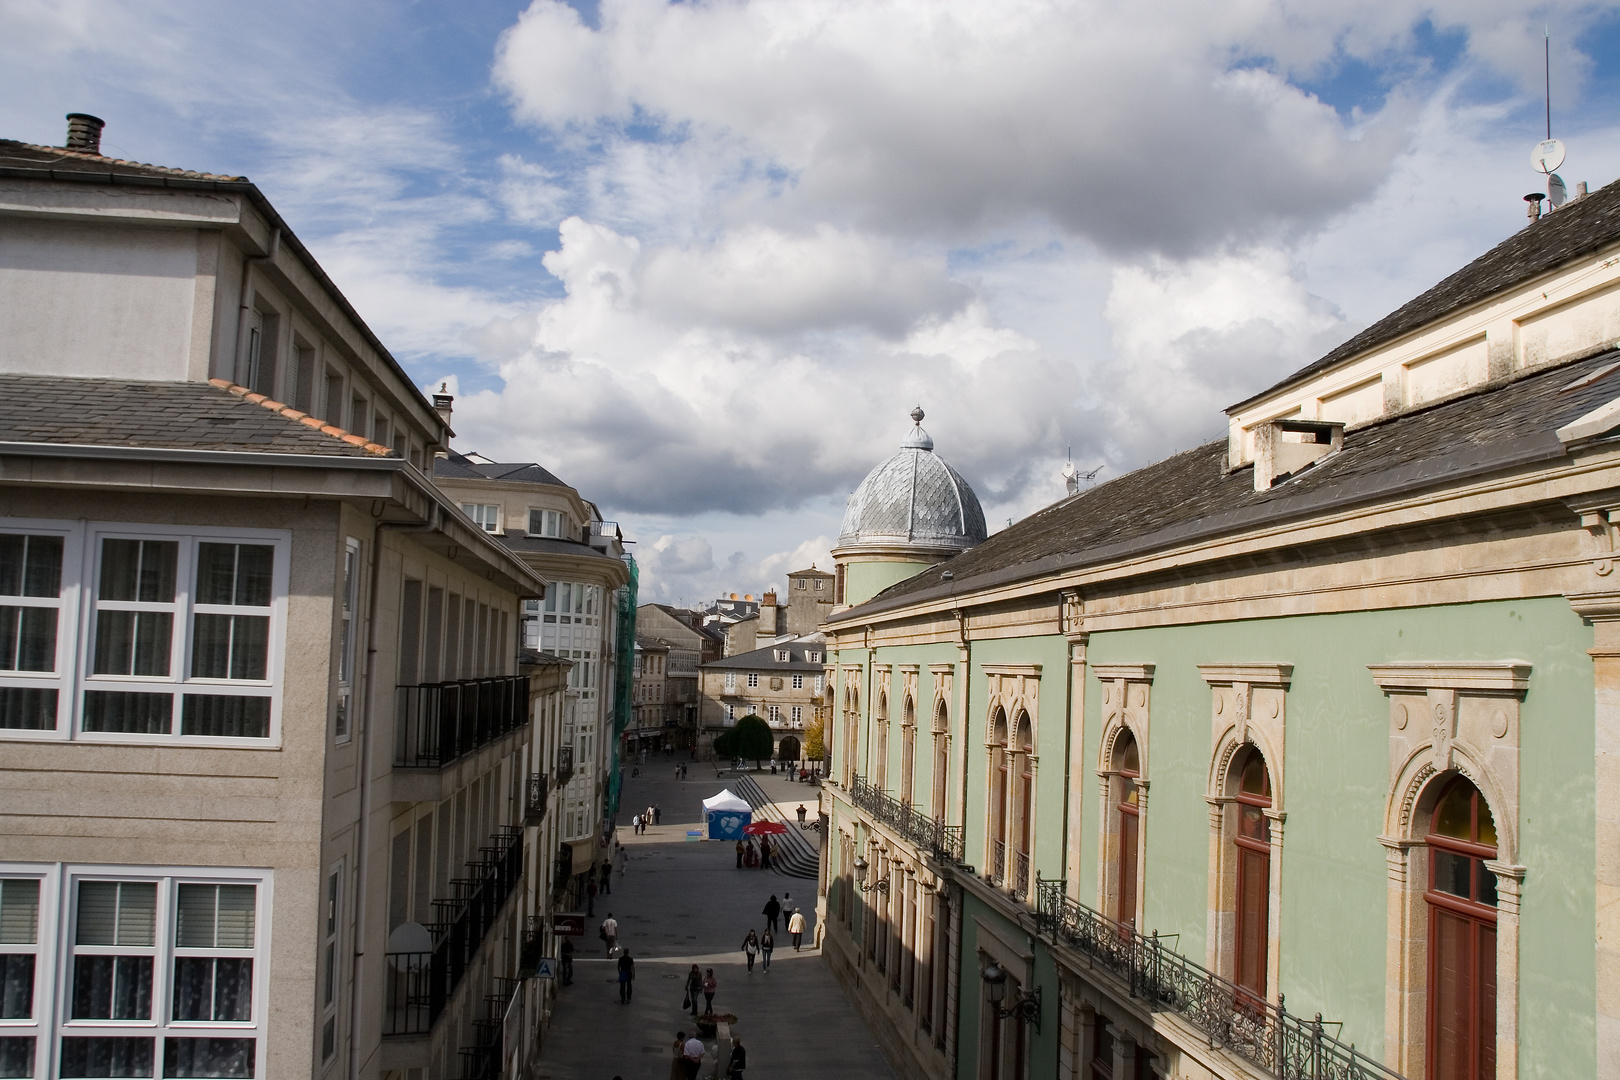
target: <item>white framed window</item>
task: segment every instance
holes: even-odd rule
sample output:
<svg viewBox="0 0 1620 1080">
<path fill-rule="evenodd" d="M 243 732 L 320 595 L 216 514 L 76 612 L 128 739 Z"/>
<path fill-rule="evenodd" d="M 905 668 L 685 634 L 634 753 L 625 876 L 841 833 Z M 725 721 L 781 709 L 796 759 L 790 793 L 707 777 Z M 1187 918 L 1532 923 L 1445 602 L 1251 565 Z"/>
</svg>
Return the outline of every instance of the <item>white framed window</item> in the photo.
<svg viewBox="0 0 1620 1080">
<path fill-rule="evenodd" d="M 554 510 L 530 509 L 529 513 L 528 534 L 546 537 L 563 537 L 565 517 L 562 512 Z"/>
<path fill-rule="evenodd" d="M 751 672 L 747 674 L 747 686 L 750 688 L 757 688 L 759 684 L 759 673 Z"/>
<path fill-rule="evenodd" d="M 41 918 L 43 894 L 49 912 L 46 873 L 49 867 L 15 867 L 0 875 L 0 1075 L 25 1077 L 44 1076 L 48 1025 L 42 1023 L 42 1010 L 48 1009 L 50 998 L 40 992 L 39 975 L 51 952 L 42 946 Z"/>
<path fill-rule="evenodd" d="M 822 654 L 818 651 L 807 651 L 806 656 L 806 661 L 810 663 L 820 663 L 822 659 Z"/>
<path fill-rule="evenodd" d="M 0 1061 L 6 1075 L 80 1077 L 263 1077 L 267 974 L 265 933 L 271 881 L 265 872 L 218 869 L 0 864 L 0 933 L 8 1005 L 0 1022 Z M 32 944 L 10 941 L 31 936 Z"/>
<path fill-rule="evenodd" d="M 728 722 L 734 722 L 736 719 L 736 706 L 729 704 L 725 706 L 725 715 Z"/>
<path fill-rule="evenodd" d="M 803 591 L 806 589 L 806 580 L 801 578 L 797 580 L 796 586 L 798 590 Z"/>
<path fill-rule="evenodd" d="M 70 710 L 76 620 L 77 576 L 72 569 L 81 563 L 81 532 L 57 523 L 8 521 L 0 537 L 0 730 L 56 734 L 64 725 L 64 714 Z"/>
<path fill-rule="evenodd" d="M 493 504 L 462 503 L 461 508 L 474 523 L 487 532 L 498 534 L 502 532 L 501 511 L 500 505 Z"/>
<path fill-rule="evenodd" d="M 823 692 L 825 676 L 821 674 L 815 675 L 814 688 L 814 692 L 819 695 Z"/>
<path fill-rule="evenodd" d="M 801 725 L 803 722 L 803 706 L 791 706 L 791 722 L 795 725 Z"/>
<path fill-rule="evenodd" d="M 792 688 L 796 690 L 802 690 L 804 687 L 804 676 L 801 674 L 794 674 L 792 677 Z"/>
<path fill-rule="evenodd" d="M 737 683 L 735 671 L 727 671 L 724 677 L 724 686 L 726 692 L 735 692 Z"/>
<path fill-rule="evenodd" d="M 768 719 L 771 724 L 776 724 L 780 722 L 780 706 L 773 704 L 768 706 Z"/>
<path fill-rule="evenodd" d="M 815 591 L 823 591 L 824 579 L 815 579 L 814 587 Z"/>
<path fill-rule="evenodd" d="M 789 650 L 774 650 L 773 655 L 775 660 L 779 662 L 789 662 L 791 658 Z"/>
<path fill-rule="evenodd" d="M 340 622 L 338 640 L 337 687 L 335 696 L 334 737 L 339 743 L 350 739 L 357 628 L 357 616 L 361 570 L 361 541 L 352 537 L 346 539 L 339 597 Z"/>
<path fill-rule="evenodd" d="M 340 860 L 328 873 L 323 899 L 322 926 L 322 944 L 319 995 L 322 1062 L 330 1062 L 337 1054 L 338 1005 L 340 994 L 342 963 L 341 942 L 344 863 Z"/>
</svg>

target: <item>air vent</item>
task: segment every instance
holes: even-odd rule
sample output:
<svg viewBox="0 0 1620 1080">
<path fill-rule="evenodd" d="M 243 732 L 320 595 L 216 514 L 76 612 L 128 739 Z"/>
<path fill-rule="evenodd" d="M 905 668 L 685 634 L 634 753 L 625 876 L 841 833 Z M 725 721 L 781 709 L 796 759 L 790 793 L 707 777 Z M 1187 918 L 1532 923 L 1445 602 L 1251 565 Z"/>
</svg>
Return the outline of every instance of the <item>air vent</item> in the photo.
<svg viewBox="0 0 1620 1080">
<path fill-rule="evenodd" d="M 1344 423 L 1293 419 L 1277 419 L 1255 428 L 1254 491 L 1265 491 L 1343 448 Z"/>
</svg>

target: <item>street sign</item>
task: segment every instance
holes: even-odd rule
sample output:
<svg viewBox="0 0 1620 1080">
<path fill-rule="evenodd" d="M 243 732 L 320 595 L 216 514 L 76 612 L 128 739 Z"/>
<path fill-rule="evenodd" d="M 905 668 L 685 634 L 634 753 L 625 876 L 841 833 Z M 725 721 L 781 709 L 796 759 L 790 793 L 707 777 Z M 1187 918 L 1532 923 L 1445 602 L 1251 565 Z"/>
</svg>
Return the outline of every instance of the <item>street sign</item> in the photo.
<svg viewBox="0 0 1620 1080">
<path fill-rule="evenodd" d="M 586 927 L 586 916 L 582 913 L 557 913 L 552 916 L 552 925 L 553 933 L 558 936 L 584 936 Z"/>
<path fill-rule="evenodd" d="M 535 974 L 536 978 L 550 979 L 555 978 L 555 973 L 557 966 L 557 962 L 555 958 L 541 958 L 538 962 Z"/>
</svg>

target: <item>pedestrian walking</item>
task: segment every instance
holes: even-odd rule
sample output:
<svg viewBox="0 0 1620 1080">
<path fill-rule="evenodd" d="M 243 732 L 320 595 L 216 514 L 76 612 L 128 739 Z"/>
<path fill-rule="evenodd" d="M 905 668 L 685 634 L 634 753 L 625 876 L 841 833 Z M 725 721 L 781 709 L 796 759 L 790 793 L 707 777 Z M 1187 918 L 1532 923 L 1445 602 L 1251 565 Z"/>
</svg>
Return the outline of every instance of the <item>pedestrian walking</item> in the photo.
<svg viewBox="0 0 1620 1080">
<path fill-rule="evenodd" d="M 743 950 L 745 954 L 748 973 L 752 972 L 759 947 L 759 940 L 754 930 L 750 929 L 743 943 Z"/>
<path fill-rule="evenodd" d="M 669 1076 L 669 1080 L 687 1080 L 688 1074 L 684 1064 L 684 1058 L 685 1045 L 687 1037 L 685 1031 L 678 1031 L 673 1044 L 673 1053 Z"/>
<path fill-rule="evenodd" d="M 610 911 L 601 924 L 599 930 L 599 935 L 606 945 L 607 953 L 610 959 L 615 949 L 619 926 Z"/>
<path fill-rule="evenodd" d="M 626 873 L 628 862 L 628 849 L 621 844 L 616 846 L 619 865 L 619 870 L 621 877 Z"/>
<path fill-rule="evenodd" d="M 781 910 L 781 904 L 773 893 L 762 910 L 762 914 L 766 916 L 768 930 L 776 930 Z"/>
<path fill-rule="evenodd" d="M 696 1080 L 701 1067 L 702 1060 L 704 1053 L 704 1046 L 700 1039 L 694 1035 L 686 1040 L 683 1047 L 683 1061 L 687 1080 Z"/>
<path fill-rule="evenodd" d="M 684 1004 L 689 1007 L 694 1018 L 698 1016 L 698 1000 L 703 988 L 703 977 L 698 965 L 694 963 L 691 967 L 686 980 L 686 992 Z"/>
<path fill-rule="evenodd" d="M 728 1080 L 743 1080 L 744 1072 L 746 1065 L 746 1051 L 740 1038 L 734 1035 L 732 1039 L 733 1048 L 728 1065 Z"/>
<path fill-rule="evenodd" d="M 653 809 L 653 819 L 655 826 L 661 823 L 661 804 L 654 804 Z"/>
<path fill-rule="evenodd" d="M 768 973 L 774 948 L 774 938 L 772 933 L 768 928 L 759 941 L 763 963 L 763 971 Z"/>
<path fill-rule="evenodd" d="M 802 911 L 795 910 L 787 922 L 787 927 L 792 939 L 792 944 L 795 951 L 800 951 L 802 940 L 806 927 L 806 920 Z"/>
<path fill-rule="evenodd" d="M 599 869 L 600 883 L 600 891 L 604 894 L 611 894 L 611 882 L 612 866 L 610 860 L 604 858 Z"/>
<path fill-rule="evenodd" d="M 792 900 L 790 892 L 785 891 L 782 895 L 781 902 L 782 907 L 781 914 L 784 927 L 794 911 L 796 906 Z"/>
<path fill-rule="evenodd" d="M 643 814 L 644 829 L 652 824 L 654 817 L 654 807 L 650 804 L 646 809 Z"/>
<path fill-rule="evenodd" d="M 573 962 L 575 950 L 571 938 L 564 937 L 560 946 L 560 975 L 563 986 L 571 985 L 573 978 Z"/>
<path fill-rule="evenodd" d="M 717 990 L 717 981 L 713 967 L 706 969 L 702 984 L 702 990 L 705 1000 L 705 1014 L 712 1014 L 713 1010 L 712 1003 Z"/>
<path fill-rule="evenodd" d="M 587 894 L 587 917 L 594 917 L 594 904 L 598 891 L 597 885 L 594 876 L 588 876 L 586 892 Z"/>
<path fill-rule="evenodd" d="M 743 868 L 746 851 L 746 847 L 743 841 L 740 839 L 736 841 L 736 868 Z"/>
<path fill-rule="evenodd" d="M 620 1003 L 630 1003 L 633 995 L 634 969 L 634 962 L 627 947 L 617 961 L 617 965 L 620 999 Z"/>
<path fill-rule="evenodd" d="M 761 857 L 760 868 L 770 870 L 772 846 L 771 842 L 768 837 L 761 837 Z"/>
<path fill-rule="evenodd" d="M 639 815 L 635 815 L 632 819 L 633 834 L 638 835 L 641 833 L 641 819 Z"/>
</svg>

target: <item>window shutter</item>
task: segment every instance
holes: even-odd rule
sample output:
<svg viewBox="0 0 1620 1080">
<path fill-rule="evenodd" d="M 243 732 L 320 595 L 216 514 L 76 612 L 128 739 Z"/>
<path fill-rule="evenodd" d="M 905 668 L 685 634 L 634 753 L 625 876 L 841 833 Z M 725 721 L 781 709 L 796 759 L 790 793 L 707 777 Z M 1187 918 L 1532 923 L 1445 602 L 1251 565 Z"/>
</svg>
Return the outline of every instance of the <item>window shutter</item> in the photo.
<svg viewBox="0 0 1620 1080">
<path fill-rule="evenodd" d="M 26 879 L 8 879 L 0 883 L 0 944 L 34 944 L 37 940 L 39 897 L 39 881 Z"/>
</svg>

